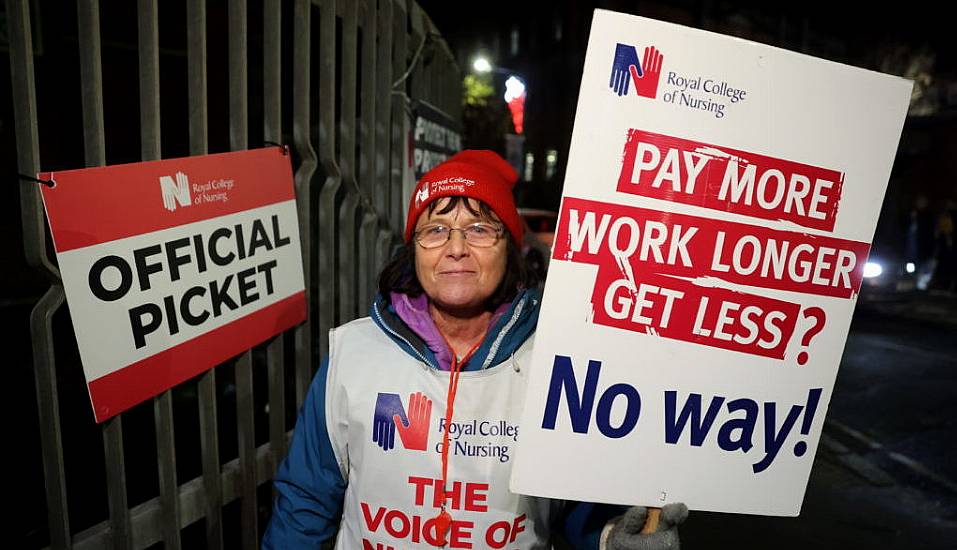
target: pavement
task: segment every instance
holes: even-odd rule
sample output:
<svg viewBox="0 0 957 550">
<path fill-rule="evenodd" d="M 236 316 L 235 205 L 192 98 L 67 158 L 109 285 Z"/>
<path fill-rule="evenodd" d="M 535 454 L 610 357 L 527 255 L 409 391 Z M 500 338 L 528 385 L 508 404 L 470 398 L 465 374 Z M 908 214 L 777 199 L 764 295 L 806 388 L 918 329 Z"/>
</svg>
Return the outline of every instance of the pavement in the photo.
<svg viewBox="0 0 957 550">
<path fill-rule="evenodd" d="M 942 487 L 932 487 L 928 481 L 916 479 L 914 473 L 903 467 L 889 467 L 859 443 L 847 447 L 841 440 L 840 430 L 829 425 L 825 429 L 812 471 L 800 517 L 784 518 L 701 512 L 693 512 L 680 530 L 682 545 L 684 549 L 868 549 L 908 550 L 957 548 L 957 518 L 952 507 L 957 494 Z"/>
<path fill-rule="evenodd" d="M 877 313 L 895 319 L 917 321 L 937 324 L 957 329 L 957 293 L 943 290 L 914 291 L 904 292 L 882 291 L 869 292 L 865 289 L 859 297 L 857 309 L 867 314 Z"/>
</svg>

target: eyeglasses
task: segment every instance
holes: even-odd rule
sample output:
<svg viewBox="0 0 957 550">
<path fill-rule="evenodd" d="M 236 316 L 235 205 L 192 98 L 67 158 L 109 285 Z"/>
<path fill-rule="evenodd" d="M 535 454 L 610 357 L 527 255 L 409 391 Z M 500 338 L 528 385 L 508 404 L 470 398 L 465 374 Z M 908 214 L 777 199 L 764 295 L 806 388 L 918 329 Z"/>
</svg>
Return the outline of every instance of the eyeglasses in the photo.
<svg viewBox="0 0 957 550">
<path fill-rule="evenodd" d="M 451 237 L 452 231 L 461 231 L 467 243 L 472 246 L 479 247 L 490 247 L 496 244 L 503 232 L 503 228 L 489 223 L 474 223 L 462 228 L 454 228 L 441 224 L 428 225 L 415 232 L 415 240 L 422 247 L 428 249 L 443 246 Z"/>
</svg>

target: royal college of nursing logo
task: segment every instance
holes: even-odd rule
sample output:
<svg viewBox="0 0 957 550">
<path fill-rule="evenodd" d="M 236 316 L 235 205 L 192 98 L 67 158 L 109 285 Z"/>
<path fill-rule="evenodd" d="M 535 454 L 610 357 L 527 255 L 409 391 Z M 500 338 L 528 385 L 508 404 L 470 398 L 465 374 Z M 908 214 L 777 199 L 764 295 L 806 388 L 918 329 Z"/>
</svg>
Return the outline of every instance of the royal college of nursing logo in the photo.
<svg viewBox="0 0 957 550">
<path fill-rule="evenodd" d="M 403 404 L 398 394 L 379 392 L 377 398 L 373 416 L 372 433 L 372 440 L 384 451 L 389 451 L 395 447 L 395 433 L 398 431 L 402 445 L 405 449 L 423 451 L 427 449 L 432 408 L 432 400 L 420 392 L 410 394 L 407 409 Z"/>
<path fill-rule="evenodd" d="M 423 202 L 428 200 L 429 194 L 429 187 L 427 183 L 422 185 L 420 190 L 418 190 L 415 194 L 416 208 Z"/>
<path fill-rule="evenodd" d="M 192 205 L 192 199 L 187 176 L 181 172 L 175 173 L 175 180 L 169 176 L 160 176 L 159 181 L 164 207 L 171 212 L 175 211 L 177 207 L 177 203 L 184 207 Z"/>
<path fill-rule="evenodd" d="M 636 47 L 632 45 L 617 43 L 609 82 L 609 88 L 620 97 L 629 94 L 631 83 L 634 83 L 635 92 L 639 96 L 651 98 L 656 97 L 664 56 L 653 46 L 649 46 L 644 49 L 643 60 L 639 62 Z"/>
</svg>

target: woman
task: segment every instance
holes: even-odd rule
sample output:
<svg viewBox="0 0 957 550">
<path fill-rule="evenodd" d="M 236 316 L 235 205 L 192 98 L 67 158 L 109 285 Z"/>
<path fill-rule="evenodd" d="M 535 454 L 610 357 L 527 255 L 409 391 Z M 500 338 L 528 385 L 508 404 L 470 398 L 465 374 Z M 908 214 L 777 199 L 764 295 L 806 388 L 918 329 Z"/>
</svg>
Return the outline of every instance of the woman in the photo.
<svg viewBox="0 0 957 550">
<path fill-rule="evenodd" d="M 518 176 L 503 159 L 490 151 L 463 151 L 424 175 L 410 201 L 404 251 L 383 270 L 371 317 L 351 322 L 330 333 L 330 356 L 315 377 L 297 423 L 290 451 L 276 475 L 277 502 L 262 546 L 269 548 L 312 547 L 336 535 L 338 548 L 401 548 L 447 546 L 451 548 L 549 548 L 551 526 L 561 521 L 574 527 L 569 536 L 576 547 L 591 547 L 626 548 L 677 548 L 676 524 L 688 513 L 682 505 L 664 508 L 662 531 L 648 535 L 637 534 L 644 522 L 644 508 L 634 508 L 616 525 L 594 520 L 593 505 L 563 506 L 563 502 L 512 494 L 507 487 L 509 477 L 540 300 L 525 269 L 520 253 L 524 231 L 510 191 Z"/>
</svg>

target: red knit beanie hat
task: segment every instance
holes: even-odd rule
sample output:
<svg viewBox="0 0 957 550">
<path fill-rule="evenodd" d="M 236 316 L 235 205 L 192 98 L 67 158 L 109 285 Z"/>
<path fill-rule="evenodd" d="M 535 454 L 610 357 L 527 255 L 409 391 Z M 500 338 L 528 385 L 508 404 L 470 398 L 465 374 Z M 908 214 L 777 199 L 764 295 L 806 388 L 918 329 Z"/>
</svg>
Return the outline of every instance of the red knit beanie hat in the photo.
<svg viewBox="0 0 957 550">
<path fill-rule="evenodd" d="M 517 245 L 521 248 L 523 241 L 523 226 L 515 205 L 512 193 L 512 189 L 518 178 L 517 172 L 500 156 L 491 150 L 466 150 L 458 153 L 425 174 L 418 183 L 410 200 L 405 235 L 406 243 L 410 240 L 419 217 L 431 202 L 443 197 L 460 196 L 478 200 L 486 204 L 500 219 L 511 234 Z"/>
</svg>

